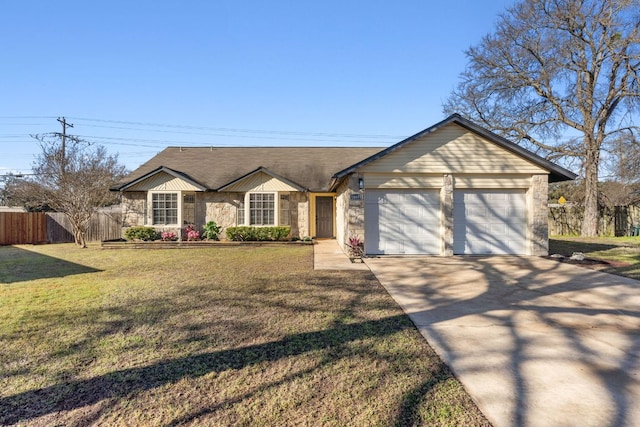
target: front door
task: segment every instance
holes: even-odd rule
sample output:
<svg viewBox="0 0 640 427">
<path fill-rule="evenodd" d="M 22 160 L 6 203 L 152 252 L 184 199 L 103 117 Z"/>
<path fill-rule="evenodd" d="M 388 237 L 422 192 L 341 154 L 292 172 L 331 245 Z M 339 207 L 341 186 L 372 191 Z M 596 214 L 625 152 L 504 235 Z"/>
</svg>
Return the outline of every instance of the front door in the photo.
<svg viewBox="0 0 640 427">
<path fill-rule="evenodd" d="M 333 237 L 333 197 L 329 196 L 330 197 L 316 197 L 316 237 L 321 238 L 329 238 Z"/>
</svg>

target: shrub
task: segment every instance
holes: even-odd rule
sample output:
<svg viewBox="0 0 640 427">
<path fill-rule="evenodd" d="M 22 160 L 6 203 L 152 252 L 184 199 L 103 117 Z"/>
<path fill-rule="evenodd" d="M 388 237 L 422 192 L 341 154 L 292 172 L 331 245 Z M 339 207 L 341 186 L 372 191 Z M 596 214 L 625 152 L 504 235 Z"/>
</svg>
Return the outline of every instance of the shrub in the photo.
<svg viewBox="0 0 640 427">
<path fill-rule="evenodd" d="M 127 240 L 133 240 L 152 241 L 158 239 L 158 234 L 153 227 L 137 226 L 126 229 L 124 235 Z"/>
<path fill-rule="evenodd" d="M 218 236 L 222 229 L 223 228 L 214 221 L 208 221 L 203 227 L 203 231 L 202 236 L 204 239 L 211 240 L 218 240 Z"/>
<path fill-rule="evenodd" d="M 352 258 L 361 258 L 364 254 L 364 243 L 358 235 L 353 235 L 349 237 L 347 245 L 348 246 L 349 256 Z"/>
<path fill-rule="evenodd" d="M 165 231 L 161 233 L 160 237 L 162 241 L 175 241 L 177 238 L 177 236 L 175 232 L 171 231 Z"/>
<path fill-rule="evenodd" d="M 188 224 L 185 230 L 187 237 L 187 241 L 198 240 L 200 239 L 200 234 L 196 229 L 195 231 L 195 226 L 192 224 Z"/>
<path fill-rule="evenodd" d="M 237 226 L 239 227 L 231 227 L 227 228 L 226 233 L 228 239 L 234 241 L 278 241 L 285 240 L 289 235 L 291 230 L 289 226 L 265 227 Z"/>
</svg>

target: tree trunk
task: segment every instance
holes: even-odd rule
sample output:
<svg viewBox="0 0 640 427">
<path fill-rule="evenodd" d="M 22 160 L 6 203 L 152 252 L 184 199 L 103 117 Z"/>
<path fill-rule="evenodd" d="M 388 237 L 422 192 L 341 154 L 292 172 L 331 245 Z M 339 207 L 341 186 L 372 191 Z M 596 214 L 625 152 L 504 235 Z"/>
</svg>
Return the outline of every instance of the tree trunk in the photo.
<svg viewBox="0 0 640 427">
<path fill-rule="evenodd" d="M 585 160 L 585 191 L 584 216 L 581 231 L 581 237 L 596 237 L 598 234 L 598 222 L 599 218 L 598 209 L 598 174 L 599 150 L 588 147 Z"/>
<path fill-rule="evenodd" d="M 87 248 L 86 241 L 86 227 L 82 227 L 80 221 L 70 215 L 67 214 L 72 226 L 74 236 L 74 240 L 77 245 L 82 248 Z"/>
</svg>

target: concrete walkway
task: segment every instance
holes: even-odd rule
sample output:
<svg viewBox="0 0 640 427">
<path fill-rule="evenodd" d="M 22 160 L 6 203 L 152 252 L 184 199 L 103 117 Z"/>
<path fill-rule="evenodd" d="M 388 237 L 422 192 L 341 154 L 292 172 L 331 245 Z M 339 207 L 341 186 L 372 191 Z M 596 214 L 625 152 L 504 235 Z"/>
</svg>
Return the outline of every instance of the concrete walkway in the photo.
<svg viewBox="0 0 640 427">
<path fill-rule="evenodd" d="M 341 249 L 336 240 L 332 239 L 322 239 L 316 241 L 314 245 L 314 270 L 369 270 L 369 267 L 364 263 L 358 262 L 352 263 L 345 252 Z"/>
<path fill-rule="evenodd" d="M 488 257 L 457 257 L 369 258 L 365 262 L 459 379 L 487 417 L 496 426 L 640 426 L 640 282 L 542 258 L 498 256 Z"/>
</svg>

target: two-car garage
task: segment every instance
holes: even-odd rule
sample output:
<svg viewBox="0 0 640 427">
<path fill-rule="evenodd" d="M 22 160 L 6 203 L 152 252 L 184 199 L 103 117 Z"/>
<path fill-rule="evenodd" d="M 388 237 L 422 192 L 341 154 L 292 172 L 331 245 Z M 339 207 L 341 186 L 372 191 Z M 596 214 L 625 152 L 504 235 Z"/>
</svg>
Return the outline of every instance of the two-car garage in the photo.
<svg viewBox="0 0 640 427">
<path fill-rule="evenodd" d="M 337 192 L 336 206 L 339 223 L 336 236 L 345 250 L 350 235 L 364 237 L 366 255 L 482 255 L 493 254 L 548 255 L 548 183 L 574 179 L 576 175 L 497 135 L 456 114 L 335 174 L 329 190 Z"/>
<path fill-rule="evenodd" d="M 439 190 L 372 190 L 365 191 L 365 232 L 366 236 L 365 251 L 368 255 L 391 254 L 441 254 L 444 243 L 443 209 Z M 453 192 L 453 254 L 526 254 L 526 196 L 523 188 L 512 190 L 457 190 Z"/>
</svg>

